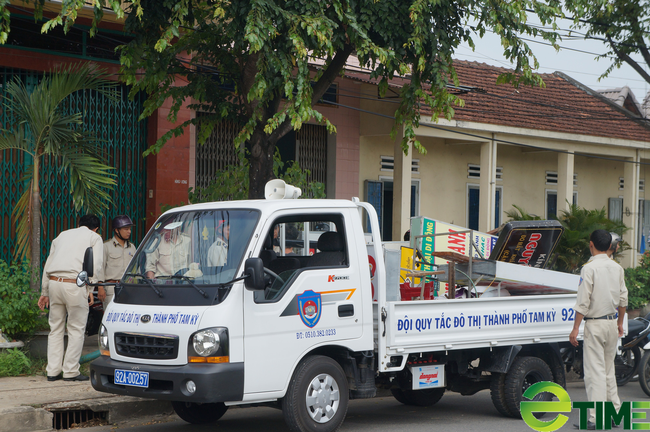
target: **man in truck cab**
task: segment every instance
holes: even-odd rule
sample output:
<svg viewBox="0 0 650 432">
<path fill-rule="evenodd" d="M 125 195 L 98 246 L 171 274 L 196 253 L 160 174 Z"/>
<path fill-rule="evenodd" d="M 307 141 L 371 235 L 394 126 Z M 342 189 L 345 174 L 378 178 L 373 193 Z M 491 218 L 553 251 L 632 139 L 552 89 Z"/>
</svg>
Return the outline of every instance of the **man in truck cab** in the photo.
<svg viewBox="0 0 650 432">
<path fill-rule="evenodd" d="M 222 220 L 220 221 L 216 231 L 216 239 L 210 247 L 208 251 L 208 260 L 207 265 L 211 267 L 217 267 L 224 266 L 227 261 L 228 244 L 230 231 L 230 226 L 228 222 Z"/>
<path fill-rule="evenodd" d="M 145 269 L 145 276 L 150 279 L 161 276 L 172 276 L 182 270 L 186 271 L 189 269 L 191 260 L 191 239 L 181 231 L 183 222 L 172 222 L 163 226 L 161 238 L 159 244 L 153 252 L 147 254 Z"/>
</svg>

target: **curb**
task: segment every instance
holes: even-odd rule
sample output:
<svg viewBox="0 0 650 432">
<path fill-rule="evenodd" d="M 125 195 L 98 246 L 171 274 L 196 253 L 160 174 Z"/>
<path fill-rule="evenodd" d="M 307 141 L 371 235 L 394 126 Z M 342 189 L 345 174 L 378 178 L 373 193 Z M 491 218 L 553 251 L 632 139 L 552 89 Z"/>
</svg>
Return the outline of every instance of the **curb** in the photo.
<svg viewBox="0 0 650 432">
<path fill-rule="evenodd" d="M 109 424 L 113 424 L 127 420 L 132 420 L 136 418 L 168 414 L 173 414 L 172 402 L 127 396 L 117 396 L 104 398 L 44 404 L 39 408 L 24 406 L 0 410 L 0 417 L 2 421 L 0 425 L 0 432 L 52 432 L 55 415 L 73 411 L 88 410 L 98 413 L 107 413 L 106 419 Z"/>
</svg>

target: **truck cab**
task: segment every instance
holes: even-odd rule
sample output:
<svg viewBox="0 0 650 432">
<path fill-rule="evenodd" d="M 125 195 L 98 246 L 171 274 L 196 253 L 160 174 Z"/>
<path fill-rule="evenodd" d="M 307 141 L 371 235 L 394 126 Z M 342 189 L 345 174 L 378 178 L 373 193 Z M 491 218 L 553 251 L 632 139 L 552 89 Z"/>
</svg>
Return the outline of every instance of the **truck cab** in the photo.
<svg viewBox="0 0 650 432">
<path fill-rule="evenodd" d="M 198 404 L 231 404 L 274 401 L 285 396 L 294 372 L 301 361 L 311 355 L 343 358 L 373 350 L 372 292 L 364 237 L 357 206 L 348 200 L 270 200 L 215 203 L 187 206 L 167 212 L 156 222 L 136 253 L 116 291 L 116 298 L 106 312 L 100 335 L 102 357 L 91 364 L 91 381 L 94 388 L 105 392 L 169 400 L 194 408 Z M 288 254 L 274 246 L 274 233 L 285 232 L 289 224 L 298 229 L 300 236 L 318 247 L 293 248 Z M 246 289 L 246 263 L 252 258 L 262 261 L 264 277 L 261 289 Z"/>
</svg>

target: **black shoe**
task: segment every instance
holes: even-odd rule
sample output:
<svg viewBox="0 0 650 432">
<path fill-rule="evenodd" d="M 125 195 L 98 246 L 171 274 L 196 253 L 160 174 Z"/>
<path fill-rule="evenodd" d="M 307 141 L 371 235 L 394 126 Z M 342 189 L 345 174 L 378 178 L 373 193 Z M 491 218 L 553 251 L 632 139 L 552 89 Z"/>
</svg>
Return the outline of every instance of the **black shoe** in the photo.
<svg viewBox="0 0 650 432">
<path fill-rule="evenodd" d="M 71 378 L 63 378 L 64 381 L 85 381 L 89 380 L 89 377 L 81 374 Z"/>
<path fill-rule="evenodd" d="M 586 430 L 596 430 L 595 425 L 593 422 L 589 421 L 588 420 Z M 580 429 L 580 425 L 578 424 L 574 424 L 574 426 L 576 429 Z"/>
<path fill-rule="evenodd" d="M 47 376 L 47 381 L 52 382 L 52 381 L 56 381 L 62 379 L 62 375 L 60 374 L 56 376 Z"/>
</svg>

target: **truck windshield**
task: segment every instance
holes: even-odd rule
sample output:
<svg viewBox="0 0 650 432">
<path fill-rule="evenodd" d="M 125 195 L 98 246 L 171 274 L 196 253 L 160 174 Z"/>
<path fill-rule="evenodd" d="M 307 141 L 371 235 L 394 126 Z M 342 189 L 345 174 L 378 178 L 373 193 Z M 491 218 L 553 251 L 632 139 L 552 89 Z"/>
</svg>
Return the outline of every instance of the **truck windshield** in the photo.
<svg viewBox="0 0 650 432">
<path fill-rule="evenodd" d="M 211 210 L 174 213 L 161 217 L 154 225 L 125 273 L 122 283 L 141 285 L 148 290 L 151 285 L 187 285 L 189 289 L 201 286 L 222 284 L 230 281 L 235 277 L 259 217 L 259 212 L 254 210 Z"/>
</svg>

